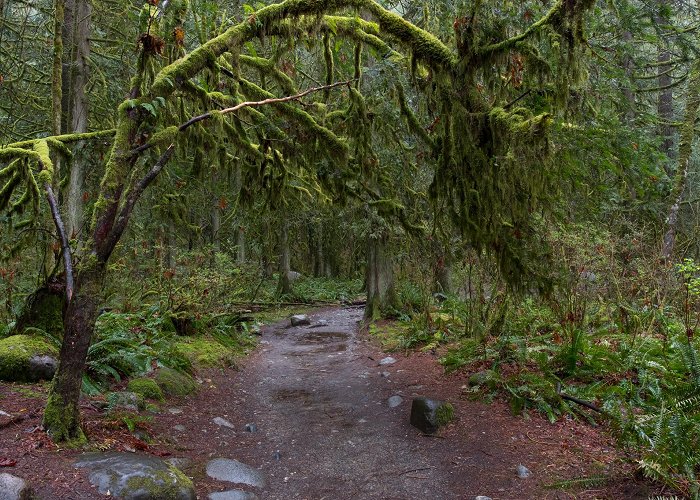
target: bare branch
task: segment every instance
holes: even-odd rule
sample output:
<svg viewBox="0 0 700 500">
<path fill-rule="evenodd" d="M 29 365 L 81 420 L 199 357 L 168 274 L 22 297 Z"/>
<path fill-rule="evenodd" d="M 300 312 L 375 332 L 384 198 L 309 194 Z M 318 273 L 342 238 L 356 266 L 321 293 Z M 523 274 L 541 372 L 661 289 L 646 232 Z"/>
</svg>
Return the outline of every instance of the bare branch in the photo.
<svg viewBox="0 0 700 500">
<path fill-rule="evenodd" d="M 247 101 L 240 103 L 235 106 L 223 109 L 217 112 L 222 114 L 226 114 L 235 112 L 246 107 L 258 107 L 271 104 L 279 103 L 283 103 L 299 99 L 309 94 L 341 86 L 350 85 L 355 79 L 334 83 L 333 84 L 310 88 L 300 93 L 290 96 L 279 98 L 270 98 L 258 101 Z M 212 117 L 212 112 L 210 112 L 194 117 L 181 125 L 179 129 L 180 133 L 196 123 Z"/>
<path fill-rule="evenodd" d="M 64 266 L 66 285 L 65 293 L 67 302 L 71 301 L 74 289 L 74 282 L 72 260 L 72 255 L 69 243 L 53 189 L 49 182 L 44 185 L 47 194 L 47 198 L 51 211 L 53 220 L 61 241 L 61 245 L 63 254 Z"/>
</svg>

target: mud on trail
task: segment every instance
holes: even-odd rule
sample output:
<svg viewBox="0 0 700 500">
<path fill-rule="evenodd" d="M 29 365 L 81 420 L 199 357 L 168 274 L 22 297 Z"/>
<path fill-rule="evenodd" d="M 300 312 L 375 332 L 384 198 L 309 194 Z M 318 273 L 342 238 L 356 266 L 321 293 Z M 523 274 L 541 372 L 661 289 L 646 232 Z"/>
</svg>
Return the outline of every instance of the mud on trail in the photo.
<svg viewBox="0 0 700 500">
<path fill-rule="evenodd" d="M 622 475 L 626 470 L 608 437 L 590 425 L 566 419 L 553 424 L 534 414 L 527 418 L 513 416 L 505 403 L 485 404 L 468 400 L 462 389 L 470 373 L 445 374 L 432 353 L 392 354 L 397 363 L 379 367 L 379 361 L 386 356 L 368 334 L 358 332 L 362 308 L 330 308 L 310 314 L 311 325 L 289 328 L 289 320 L 263 328 L 259 348 L 243 361 L 240 369 L 200 371 L 201 390 L 189 397 L 168 401 L 150 424 L 151 441 L 145 452 L 175 458 L 179 467 L 193 479 L 198 497 L 204 499 L 216 492 L 239 490 L 233 498 L 242 498 L 281 499 L 472 499 L 481 494 L 495 499 L 646 498 L 650 491 Z M 37 447 L 38 434 L 22 430 L 40 423 L 43 400 L 35 399 L 26 420 L 14 428 L 0 431 L 0 456 L 16 456 L 17 466 L 5 471 L 27 478 L 42 498 L 102 498 L 87 481 L 87 473 L 72 466 L 79 451 L 57 450 L 44 436 Z M 417 395 L 450 401 L 454 406 L 456 419 L 434 436 L 426 436 L 409 424 L 411 399 Z M 256 481 L 233 483 L 208 477 L 206 465 L 221 458 L 234 459 L 255 469 Z M 564 491 L 551 486 L 558 481 L 593 475 L 612 477 L 605 487 Z M 27 400 L 9 395 L 2 404 L 12 406 L 28 405 Z M 521 480 L 515 470 L 520 463 L 531 471 L 531 476 Z M 85 409 L 86 425 L 104 418 Z M 394 395 L 403 398 L 399 405 L 391 408 L 387 400 Z M 121 442 L 118 435 L 101 436 L 104 442 Z"/>
</svg>

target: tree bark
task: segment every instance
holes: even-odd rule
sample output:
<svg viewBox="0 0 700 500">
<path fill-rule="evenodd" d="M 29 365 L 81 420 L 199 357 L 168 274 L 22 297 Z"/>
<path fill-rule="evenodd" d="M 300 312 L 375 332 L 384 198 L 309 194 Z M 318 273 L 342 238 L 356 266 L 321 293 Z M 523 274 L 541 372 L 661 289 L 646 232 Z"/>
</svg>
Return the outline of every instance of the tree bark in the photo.
<svg viewBox="0 0 700 500">
<path fill-rule="evenodd" d="M 83 441 L 85 437 L 80 426 L 79 400 L 86 360 L 96 321 L 106 266 L 102 263 L 95 262 L 81 271 L 76 278 L 75 291 L 72 300 L 68 303 L 64 316 L 65 331 L 60 354 L 60 362 L 52 383 L 44 414 L 43 427 L 54 441 Z"/>
<path fill-rule="evenodd" d="M 280 250 L 279 271 L 278 294 L 283 295 L 291 293 L 291 286 L 290 273 L 291 269 L 290 264 L 289 231 L 289 224 L 287 218 L 283 216 L 281 227 L 279 245 L 280 245 L 279 252 Z"/>
<path fill-rule="evenodd" d="M 368 239 L 366 284 L 367 300 L 365 310 L 365 319 L 378 319 L 389 310 L 396 306 L 397 301 L 394 284 L 393 262 L 388 247 L 388 236 L 384 232 L 380 235 L 370 235 Z"/>
<path fill-rule="evenodd" d="M 692 151 L 692 147 L 695 136 L 695 123 L 700 105 L 700 60 L 696 60 L 692 65 L 687 92 L 685 114 L 680 134 L 678 163 L 673 180 L 673 187 L 669 198 L 671 203 L 666 221 L 666 229 L 662 244 L 662 257 L 666 262 L 671 258 L 675 245 L 676 233 L 680 208 L 686 184 Z"/>
<path fill-rule="evenodd" d="M 672 79 L 670 75 L 671 65 L 671 53 L 665 40 L 661 40 L 659 43 L 657 62 L 660 63 L 658 67 L 658 87 L 662 89 L 659 92 L 657 107 L 658 116 L 663 123 L 658 127 L 658 132 L 662 139 L 661 150 L 671 160 L 675 159 L 672 120 L 673 122 L 673 88 L 667 88 L 671 85 Z M 659 24 L 667 24 L 670 22 L 657 14 L 655 21 Z M 659 0 L 659 7 L 667 7 L 673 0 Z M 665 168 L 669 172 L 671 161 L 667 161 Z"/>
<path fill-rule="evenodd" d="M 85 91 L 89 76 L 89 69 L 88 62 L 90 54 L 89 36 L 90 38 L 92 8 L 90 2 L 86 0 L 70 0 L 74 4 L 73 25 L 73 46 L 70 61 L 70 106 L 69 110 L 70 122 L 70 131 L 74 133 L 83 133 L 88 131 L 88 118 L 89 102 Z M 84 209 L 83 190 L 85 163 L 86 159 L 83 151 L 84 145 L 82 141 L 76 144 L 76 153 L 71 165 L 67 202 L 67 233 L 71 236 L 76 236 L 82 226 Z"/>
</svg>

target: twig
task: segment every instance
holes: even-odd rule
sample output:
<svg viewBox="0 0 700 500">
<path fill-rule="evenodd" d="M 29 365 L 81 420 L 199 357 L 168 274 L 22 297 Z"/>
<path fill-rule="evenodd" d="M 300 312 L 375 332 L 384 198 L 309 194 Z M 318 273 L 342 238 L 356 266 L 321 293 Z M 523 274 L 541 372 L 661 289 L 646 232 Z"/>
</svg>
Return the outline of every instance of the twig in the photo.
<svg viewBox="0 0 700 500">
<path fill-rule="evenodd" d="M 402 475 L 420 471 L 433 469 L 436 467 L 432 466 L 428 466 L 426 467 L 418 468 L 404 471 L 399 474 L 400 475 Z"/>
<path fill-rule="evenodd" d="M 592 403 L 573 397 L 561 392 L 561 383 L 557 382 L 556 392 L 562 399 L 567 400 L 588 408 L 601 414 L 605 414 L 606 412 Z"/>
<path fill-rule="evenodd" d="M 74 284 L 72 258 L 70 246 L 61 217 L 56 198 L 51 185 L 48 181 L 45 186 L 48 202 L 50 206 L 52 217 L 60 238 L 63 254 L 66 285 L 65 290 L 67 302 L 71 302 L 74 288 Z"/>
<path fill-rule="evenodd" d="M 519 96 L 502 107 L 506 110 L 531 93 L 531 89 L 529 89 Z"/>
</svg>

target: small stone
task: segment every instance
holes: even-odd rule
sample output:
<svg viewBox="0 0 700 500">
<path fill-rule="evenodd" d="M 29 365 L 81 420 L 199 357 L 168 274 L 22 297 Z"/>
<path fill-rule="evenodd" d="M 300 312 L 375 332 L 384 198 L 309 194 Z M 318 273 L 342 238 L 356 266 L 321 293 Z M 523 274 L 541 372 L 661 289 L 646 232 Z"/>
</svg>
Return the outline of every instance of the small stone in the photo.
<svg viewBox="0 0 700 500">
<path fill-rule="evenodd" d="M 184 425 L 178 424 L 173 427 L 173 429 L 179 432 L 185 432 L 186 430 L 185 426 Z"/>
<path fill-rule="evenodd" d="M 385 371 L 381 373 L 381 376 L 385 378 L 388 378 L 390 376 L 390 372 L 386 371 Z"/>
<path fill-rule="evenodd" d="M 392 357 L 386 357 L 379 361 L 379 365 L 382 366 L 391 365 L 395 363 L 396 363 L 396 359 Z"/>
<path fill-rule="evenodd" d="M 492 500 L 492 498 L 491 497 L 479 495 L 480 496 L 476 496 L 474 500 Z"/>
<path fill-rule="evenodd" d="M 206 472 L 209 477 L 222 481 L 250 485 L 250 486 L 263 488 L 266 483 L 265 477 L 262 472 L 245 464 L 232 459 L 218 458 L 209 462 L 206 467 Z"/>
<path fill-rule="evenodd" d="M 394 408 L 398 406 L 403 402 L 403 398 L 401 396 L 397 395 L 392 395 L 388 400 L 388 404 L 390 408 Z"/>
<path fill-rule="evenodd" d="M 316 328 L 328 326 L 328 321 L 324 320 L 320 320 L 310 327 L 312 328 Z"/>
<path fill-rule="evenodd" d="M 531 476 L 531 472 L 528 468 L 521 464 L 520 463 L 517 467 L 517 474 L 519 478 L 523 479 L 528 478 Z"/>
<path fill-rule="evenodd" d="M 276 450 L 273 454 L 273 459 L 277 461 L 280 461 L 281 459 L 281 454 L 279 450 Z"/>
<path fill-rule="evenodd" d="M 0 473 L 0 499 L 5 500 L 28 500 L 33 497 L 31 489 L 25 480 L 7 473 Z"/>
<path fill-rule="evenodd" d="M 256 424 L 252 423 L 249 423 L 245 425 L 245 431 L 250 433 L 257 432 L 258 429 L 257 428 Z"/>
<path fill-rule="evenodd" d="M 171 414 L 175 415 L 182 414 L 183 412 L 183 410 L 178 408 L 169 408 L 168 411 Z"/>
<path fill-rule="evenodd" d="M 310 323 L 311 323 L 309 319 L 306 315 L 301 314 L 299 315 L 294 315 L 290 317 L 291 326 L 295 327 L 298 326 L 310 325 Z"/>
<path fill-rule="evenodd" d="M 222 427 L 224 427 L 234 429 L 235 427 L 231 422 L 221 417 L 216 417 L 213 419 L 213 423 Z"/>
</svg>

